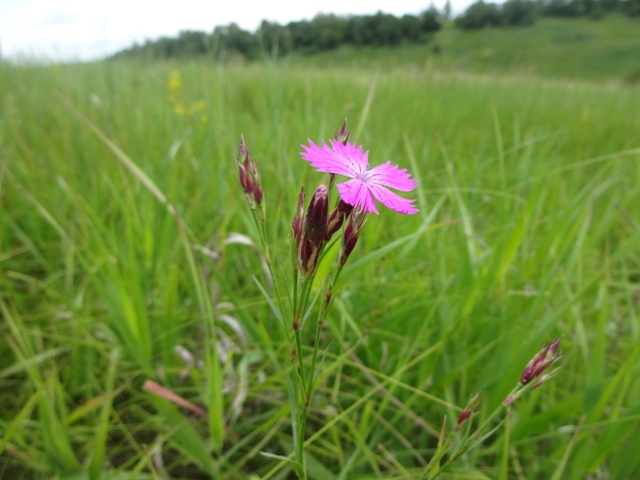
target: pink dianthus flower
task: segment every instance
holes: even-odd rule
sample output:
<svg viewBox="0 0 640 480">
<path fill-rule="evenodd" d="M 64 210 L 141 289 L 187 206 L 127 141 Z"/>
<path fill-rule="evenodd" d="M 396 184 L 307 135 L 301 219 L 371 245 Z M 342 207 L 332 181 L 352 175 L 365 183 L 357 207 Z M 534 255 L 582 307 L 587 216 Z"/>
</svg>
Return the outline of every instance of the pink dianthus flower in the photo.
<svg viewBox="0 0 640 480">
<path fill-rule="evenodd" d="M 378 214 L 376 200 L 392 210 L 404 214 L 414 214 L 419 211 L 414 204 L 415 200 L 406 199 L 392 192 L 388 188 L 404 191 L 413 191 L 418 183 L 405 169 L 401 169 L 396 165 L 391 165 L 390 161 L 369 169 L 368 156 L 368 151 L 362 153 L 362 147 L 354 144 L 331 140 L 329 147 L 324 140 L 321 147 L 309 140 L 309 146 L 301 145 L 304 150 L 300 155 L 320 172 L 343 175 L 352 179 L 336 185 L 339 193 L 343 201 L 364 213 L 371 212 Z"/>
</svg>

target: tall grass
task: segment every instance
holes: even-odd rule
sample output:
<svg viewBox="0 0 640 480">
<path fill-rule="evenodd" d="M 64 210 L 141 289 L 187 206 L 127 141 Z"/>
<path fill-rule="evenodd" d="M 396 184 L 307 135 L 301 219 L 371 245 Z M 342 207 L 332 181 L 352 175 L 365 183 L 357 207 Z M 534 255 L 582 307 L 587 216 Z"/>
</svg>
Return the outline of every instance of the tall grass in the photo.
<svg viewBox="0 0 640 480">
<path fill-rule="evenodd" d="M 323 334 L 322 381 L 309 414 L 308 466 L 310 478 L 419 478 L 436 449 L 443 420 L 449 431 L 471 395 L 481 390 L 483 401 L 474 422 L 480 422 L 501 403 L 542 343 L 562 335 L 564 355 L 558 375 L 514 404 L 507 430 L 501 430 L 461 458 L 446 478 L 632 478 L 640 469 L 639 334 L 640 248 L 640 93 L 637 89 L 577 83 L 419 73 L 415 71 L 339 73 L 272 64 L 239 67 L 192 64 L 106 64 L 0 69 L 1 112 L 0 123 L 0 304 L 2 315 L 0 353 L 0 475 L 4 478 L 123 478 L 290 478 L 290 466 L 276 458 L 293 452 L 286 388 L 290 365 L 286 345 L 276 333 L 276 321 L 251 275 L 264 279 L 254 231 L 237 178 L 234 157 L 242 133 L 261 168 L 272 239 L 282 238 L 272 255 L 288 264 L 288 233 L 301 182 L 311 191 L 323 179 L 299 159 L 300 143 L 331 137 L 346 116 L 375 163 L 393 159 L 419 178 L 419 214 L 408 219 L 385 211 L 369 222 L 342 278 L 342 288 Z M 209 411 L 209 418 L 196 417 L 142 388 L 151 379 Z M 173 70 L 181 72 L 184 104 L 205 101 L 202 113 L 177 114 L 168 84 Z M 368 114 L 363 114 L 370 90 L 373 94 Z M 92 123 L 109 141 L 94 134 Z M 312 330 L 304 341 L 311 350 Z"/>
</svg>

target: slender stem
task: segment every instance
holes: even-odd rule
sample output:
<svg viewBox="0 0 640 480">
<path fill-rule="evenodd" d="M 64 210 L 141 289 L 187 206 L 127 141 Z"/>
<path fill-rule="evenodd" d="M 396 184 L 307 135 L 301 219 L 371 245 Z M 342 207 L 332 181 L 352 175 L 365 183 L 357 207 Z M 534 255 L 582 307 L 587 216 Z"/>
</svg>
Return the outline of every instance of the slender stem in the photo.
<svg viewBox="0 0 640 480">
<path fill-rule="evenodd" d="M 294 269 L 293 278 L 293 307 L 292 305 L 293 312 L 294 318 L 295 316 L 298 303 L 298 279 L 299 277 L 297 269 Z"/>
<path fill-rule="evenodd" d="M 254 222 L 258 231 L 262 248 L 264 258 L 269 272 L 272 288 L 278 303 L 281 315 L 284 311 L 282 301 L 282 297 L 279 290 L 275 275 L 274 275 L 267 234 L 266 225 L 258 216 L 255 209 L 251 210 Z"/>
<path fill-rule="evenodd" d="M 300 417 L 299 426 L 300 428 L 298 437 L 299 439 L 297 456 L 298 460 L 302 467 L 303 476 L 302 478 L 306 480 L 307 476 L 306 466 L 306 462 L 304 453 L 305 435 L 307 419 L 308 411 L 307 406 L 303 406 L 303 407 L 300 413 Z"/>
<path fill-rule="evenodd" d="M 320 333 L 322 329 L 322 317 L 324 317 L 321 312 L 316 327 L 316 332 L 313 351 L 309 375 L 307 390 L 309 397 L 309 402 L 311 399 L 311 397 L 315 389 L 315 370 L 316 366 L 317 356 L 318 347 L 320 339 Z"/>
<path fill-rule="evenodd" d="M 299 329 L 295 331 L 295 336 L 296 344 L 298 352 L 297 356 L 299 361 L 299 369 L 303 392 L 303 400 L 305 404 L 309 402 L 309 393 L 306 386 L 306 377 L 304 363 L 304 358 L 302 354 L 302 347 L 300 330 Z"/>
</svg>

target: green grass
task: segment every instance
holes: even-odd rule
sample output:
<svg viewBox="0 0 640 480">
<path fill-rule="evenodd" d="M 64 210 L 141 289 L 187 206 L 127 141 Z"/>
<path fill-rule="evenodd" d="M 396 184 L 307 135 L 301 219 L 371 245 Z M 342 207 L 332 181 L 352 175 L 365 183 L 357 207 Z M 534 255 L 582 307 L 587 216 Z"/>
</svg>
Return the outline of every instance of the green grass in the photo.
<svg viewBox="0 0 640 480">
<path fill-rule="evenodd" d="M 409 65 L 421 71 L 430 72 L 448 71 L 454 73 L 515 74 L 528 77 L 578 79 L 603 82 L 612 81 L 636 81 L 640 73 L 640 38 L 637 33 L 640 26 L 639 19 L 615 15 L 609 15 L 600 20 L 539 18 L 533 26 L 522 28 L 491 28 L 475 31 L 464 31 L 449 25 L 433 36 L 429 44 L 421 45 L 406 45 L 399 48 L 375 48 L 361 49 L 349 47 L 308 57 L 297 57 L 294 62 L 310 66 L 340 67 L 395 68 L 404 69 Z"/>
<path fill-rule="evenodd" d="M 421 182 L 416 194 L 421 212 L 411 218 L 386 211 L 369 222 L 342 278 L 343 284 L 322 337 L 324 380 L 310 407 L 308 461 L 310 478 L 419 478 L 438 445 L 436 436 L 445 418 L 449 432 L 472 393 L 483 392 L 475 424 L 488 417 L 517 382 L 525 365 L 544 343 L 561 335 L 564 355 L 558 375 L 514 404 L 509 425 L 463 456 L 442 478 L 633 478 L 640 469 L 639 297 L 640 293 L 640 90 L 631 87 L 489 75 L 479 76 L 405 68 L 374 73 L 366 69 L 338 70 L 293 65 L 213 66 L 193 64 L 106 64 L 0 69 L 0 309 L 0 476 L 7 478 L 201 478 L 293 478 L 288 465 L 259 452 L 288 456 L 293 450 L 287 394 L 289 350 L 252 275 L 263 279 L 259 256 L 235 231 L 257 240 L 237 177 L 234 159 L 241 133 L 261 169 L 275 256 L 288 265 L 288 234 L 300 184 L 310 191 L 325 179 L 299 159 L 300 143 L 332 137 L 345 117 L 375 164 L 390 159 L 410 169 Z M 204 420 L 141 389 L 149 378 L 211 412 Z M 167 86 L 173 69 L 182 72 L 181 98 L 187 105 L 203 99 L 205 110 L 189 118 L 175 114 Z M 116 154 L 66 104 L 64 98 L 125 153 Z M 195 357 L 190 364 L 174 350 L 178 344 Z M 368 115 L 364 106 L 373 84 L 375 88 Z M 313 329 L 305 330 L 305 344 L 311 346 Z M 219 364 L 218 351 L 231 354 Z M 221 439 L 220 417 L 227 427 Z"/>
</svg>

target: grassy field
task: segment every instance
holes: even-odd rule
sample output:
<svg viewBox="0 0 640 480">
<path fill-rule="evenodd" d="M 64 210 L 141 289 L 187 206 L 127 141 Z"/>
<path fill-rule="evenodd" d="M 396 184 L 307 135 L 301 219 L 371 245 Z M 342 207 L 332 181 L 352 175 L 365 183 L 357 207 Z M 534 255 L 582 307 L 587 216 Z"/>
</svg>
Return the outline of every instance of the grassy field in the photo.
<svg viewBox="0 0 640 480">
<path fill-rule="evenodd" d="M 465 479 L 633 479 L 640 471 L 640 317 L 640 91 L 634 86 L 417 69 L 316 69 L 293 63 L 244 66 L 104 64 L 23 68 L 0 66 L 0 336 L 0 477 L 9 479 L 294 478 L 293 464 L 283 458 L 294 452 L 290 398 L 291 350 L 253 276 L 266 285 L 256 231 L 237 178 L 235 156 L 242 133 L 262 175 L 272 252 L 288 276 L 289 232 L 300 185 L 309 192 L 326 179 L 300 159 L 301 143 L 331 138 L 347 116 L 354 140 L 365 146 L 374 165 L 390 159 L 408 169 L 421 181 L 415 193 L 421 213 L 408 217 L 385 210 L 368 222 L 343 274 L 320 341 L 321 382 L 308 410 L 306 457 L 310 479 L 426 478 L 437 470 L 440 430 L 453 447 L 465 443 L 465 429 L 454 433 L 456 420 L 472 395 L 482 391 L 474 416 L 466 423 L 474 433 L 486 420 L 491 431 L 465 452 L 448 451 L 440 463 L 459 456 L 438 478 Z M 508 411 L 500 406 L 537 350 L 561 336 L 561 368 L 553 378 L 517 400 Z M 142 388 L 149 379 L 208 411 L 204 418 Z M 304 327 L 303 352 L 312 350 L 314 330 Z M 333 260 L 329 255 L 320 270 L 323 276 Z"/>
</svg>

